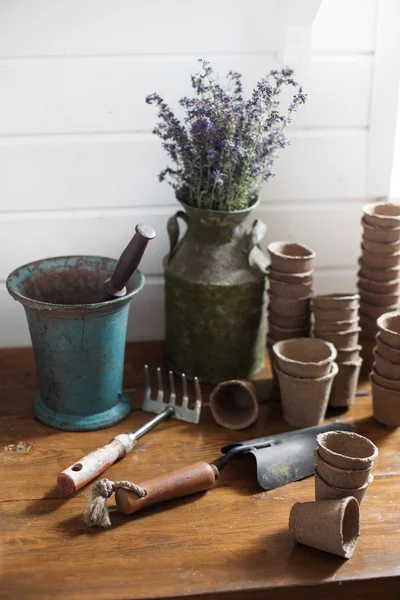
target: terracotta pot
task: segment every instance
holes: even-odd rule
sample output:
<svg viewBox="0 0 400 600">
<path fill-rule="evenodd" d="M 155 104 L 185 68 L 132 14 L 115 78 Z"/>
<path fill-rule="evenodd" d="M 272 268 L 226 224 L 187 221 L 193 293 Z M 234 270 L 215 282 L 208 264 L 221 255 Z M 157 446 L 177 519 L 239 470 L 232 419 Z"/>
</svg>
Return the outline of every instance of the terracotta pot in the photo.
<svg viewBox="0 0 400 600">
<path fill-rule="evenodd" d="M 373 406 L 373 417 L 379 422 L 389 427 L 396 427 L 400 426 L 400 393 L 395 391 L 384 388 L 377 384 L 373 376 L 371 379 L 372 386 Z"/>
<path fill-rule="evenodd" d="M 400 279 L 396 279 L 392 281 L 384 281 L 386 282 L 371 280 L 360 276 L 358 282 L 359 289 L 363 291 L 371 292 L 377 294 L 387 294 L 400 293 Z"/>
<path fill-rule="evenodd" d="M 278 341 L 287 340 L 294 338 L 304 338 L 310 335 L 310 327 L 304 327 L 300 329 L 295 329 L 279 327 L 270 322 L 269 321 L 268 329 L 271 336 Z"/>
<path fill-rule="evenodd" d="M 336 499 L 352 497 L 354 498 L 361 504 L 368 487 L 373 480 L 373 476 L 370 472 L 367 483 L 360 487 L 359 488 L 347 489 L 331 486 L 325 482 L 316 469 L 315 476 L 315 497 L 316 501 L 320 501 L 332 499 Z"/>
<path fill-rule="evenodd" d="M 295 503 L 291 510 L 289 522 L 289 531 L 294 541 L 347 559 L 351 557 L 354 551 L 359 533 L 359 526 L 360 514 L 358 501 L 350 497 L 342 500 L 331 500 L 316 502 Z"/>
<path fill-rule="evenodd" d="M 360 298 L 358 294 L 340 294 L 336 293 L 334 294 L 318 295 L 313 297 L 312 302 L 313 309 L 314 311 L 318 309 L 325 310 L 350 309 L 357 309 L 359 306 L 359 300 Z"/>
<path fill-rule="evenodd" d="M 307 313 L 303 316 L 292 317 L 277 315 L 272 311 L 270 309 L 268 312 L 268 319 L 269 323 L 281 327 L 295 329 L 301 329 L 306 328 L 310 329 L 311 314 Z"/>
<path fill-rule="evenodd" d="M 281 316 L 296 317 L 303 317 L 309 313 L 310 303 L 309 298 L 304 298 L 290 299 L 277 297 L 271 294 L 269 296 L 269 310 L 276 314 Z"/>
<path fill-rule="evenodd" d="M 240 380 L 233 380 L 221 383 L 210 393 L 210 409 L 213 417 L 217 424 L 228 429 L 235 430 L 239 430 L 247 428 L 257 420 L 259 409 L 258 403 L 254 388 L 252 384 L 248 382 Z"/>
<path fill-rule="evenodd" d="M 312 270 L 312 262 L 315 257 L 315 252 L 303 245 L 293 242 L 274 242 L 268 245 L 268 251 L 270 255 L 272 269 L 285 273 L 305 273 Z"/>
<path fill-rule="evenodd" d="M 322 340 L 307 338 L 294 339 L 278 342 L 273 347 L 279 369 L 284 373 L 293 377 L 304 378 L 318 378 L 323 377 L 329 374 L 331 370 L 331 364 L 335 359 L 337 353 L 335 347 L 331 344 Z"/>
<path fill-rule="evenodd" d="M 366 250 L 364 246 L 362 246 L 362 255 L 361 264 L 367 267 L 375 269 L 388 268 L 397 268 L 400 264 L 400 252 L 390 255 L 374 254 Z"/>
<path fill-rule="evenodd" d="M 375 268 L 370 268 L 363 263 L 361 257 L 358 262 L 360 267 L 358 273 L 359 277 L 362 277 L 370 280 L 381 281 L 392 281 L 396 279 L 400 278 L 400 267 L 390 268 L 381 268 L 383 269 Z"/>
<path fill-rule="evenodd" d="M 319 475 L 328 485 L 344 489 L 356 489 L 368 483 L 369 475 L 371 471 L 370 469 L 353 470 L 346 470 L 335 467 L 324 461 L 320 456 L 317 449 L 315 452 L 316 460 L 316 468 Z"/>
<path fill-rule="evenodd" d="M 394 311 L 398 306 L 398 304 L 393 304 L 385 306 L 379 306 L 369 303 L 362 299 L 360 306 L 360 316 L 363 315 L 371 318 L 376 319 L 385 313 Z"/>
<path fill-rule="evenodd" d="M 331 321 L 355 321 L 358 317 L 358 307 L 350 309 L 344 308 L 333 309 L 329 310 L 319 309 L 313 305 L 313 312 L 315 320 L 319 322 Z"/>
<path fill-rule="evenodd" d="M 389 361 L 384 358 L 379 354 L 379 351 L 376 346 L 373 352 L 375 363 L 375 370 L 377 374 L 383 377 L 394 380 L 400 380 L 400 364 L 396 364 Z"/>
<path fill-rule="evenodd" d="M 380 227 L 386 229 L 396 228 L 400 226 L 400 206 L 385 202 L 366 204 L 363 208 L 364 217 L 364 222 L 374 227 Z"/>
<path fill-rule="evenodd" d="M 356 361 L 360 357 L 361 345 L 358 345 L 353 348 L 343 349 L 337 348 L 337 356 L 336 361 L 338 364 L 345 362 L 351 362 Z"/>
<path fill-rule="evenodd" d="M 278 297 L 293 298 L 298 298 L 311 297 L 312 293 L 312 282 L 304 284 L 300 283 L 288 283 L 276 280 L 269 278 L 269 292 L 274 295 Z"/>
<path fill-rule="evenodd" d="M 400 312 L 396 311 L 384 313 L 378 318 L 377 323 L 380 334 L 380 338 L 382 342 L 392 347 L 393 348 L 400 349 Z"/>
<path fill-rule="evenodd" d="M 374 444 L 367 438 L 353 432 L 343 431 L 331 431 L 317 435 L 318 452 L 322 459 L 329 464 L 336 467 L 348 470 L 355 469 L 370 469 L 374 461 L 378 455 L 378 450 Z"/>
<path fill-rule="evenodd" d="M 378 306 L 387 306 L 388 304 L 393 305 L 399 303 L 399 294 L 395 293 L 396 294 L 382 293 L 374 293 L 366 291 L 361 288 L 359 288 L 361 300 L 361 305 L 364 302 Z"/>
<path fill-rule="evenodd" d="M 363 216 L 362 222 L 363 230 L 363 237 L 373 242 L 388 243 L 393 242 L 400 241 L 400 226 L 392 228 L 385 228 L 378 226 L 373 226 L 366 223 Z"/>
<path fill-rule="evenodd" d="M 268 271 L 269 277 L 271 279 L 285 283 L 299 284 L 303 284 L 303 285 L 312 283 L 313 279 L 313 269 L 307 272 L 301 273 L 287 273 L 278 271 L 270 267 Z"/>
<path fill-rule="evenodd" d="M 367 238 L 363 238 L 362 245 L 365 249 L 367 251 L 376 255 L 391 255 L 400 252 L 400 240 L 396 240 L 395 242 L 384 243 L 374 242 Z"/>
<path fill-rule="evenodd" d="M 378 333 L 376 337 L 376 350 L 379 355 L 386 360 L 394 364 L 400 364 L 400 350 L 392 347 L 384 343 L 382 340 L 380 333 Z"/>
<path fill-rule="evenodd" d="M 362 364 L 362 358 L 359 358 L 351 362 L 346 362 L 338 363 L 339 372 L 333 383 L 329 401 L 329 406 L 336 407 L 343 407 L 352 405 L 354 402 Z"/>
<path fill-rule="evenodd" d="M 314 320 L 315 325 L 314 326 L 320 333 L 327 332 L 337 332 L 346 331 L 358 327 L 359 320 L 357 318 L 352 321 L 319 321 L 314 314 L 315 319 Z"/>
<path fill-rule="evenodd" d="M 373 364 L 372 373 L 371 371 L 371 376 L 373 376 L 374 380 L 378 385 L 387 389 L 396 391 L 400 393 L 400 379 L 393 379 L 385 377 L 379 374 L 376 369 L 375 364 Z"/>
<path fill-rule="evenodd" d="M 321 338 L 334 344 L 338 348 L 351 348 L 357 345 L 358 341 L 360 328 L 357 327 L 352 329 L 340 332 L 322 332 L 315 330 L 314 333 L 315 337 Z"/>
<path fill-rule="evenodd" d="M 322 423 L 325 415 L 333 379 L 336 375 L 338 370 L 336 363 L 331 363 L 331 371 L 327 376 L 319 378 L 297 378 L 289 376 L 276 367 L 280 391 L 284 419 L 290 426 L 302 428 L 320 424 Z"/>
</svg>

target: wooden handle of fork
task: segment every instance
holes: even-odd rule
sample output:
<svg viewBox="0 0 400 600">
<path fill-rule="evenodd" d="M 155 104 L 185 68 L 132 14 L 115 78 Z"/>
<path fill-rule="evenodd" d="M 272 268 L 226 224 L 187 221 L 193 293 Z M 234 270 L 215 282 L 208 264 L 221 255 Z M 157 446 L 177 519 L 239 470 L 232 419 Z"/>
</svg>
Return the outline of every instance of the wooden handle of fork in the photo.
<svg viewBox="0 0 400 600">
<path fill-rule="evenodd" d="M 172 499 L 186 496 L 210 489 L 214 486 L 219 474 L 216 467 L 205 462 L 200 462 L 175 470 L 139 484 L 146 492 L 146 497 L 140 498 L 133 492 L 126 489 L 120 488 L 116 491 L 116 503 L 119 510 L 124 514 L 131 514 L 151 505 L 164 502 Z"/>
</svg>

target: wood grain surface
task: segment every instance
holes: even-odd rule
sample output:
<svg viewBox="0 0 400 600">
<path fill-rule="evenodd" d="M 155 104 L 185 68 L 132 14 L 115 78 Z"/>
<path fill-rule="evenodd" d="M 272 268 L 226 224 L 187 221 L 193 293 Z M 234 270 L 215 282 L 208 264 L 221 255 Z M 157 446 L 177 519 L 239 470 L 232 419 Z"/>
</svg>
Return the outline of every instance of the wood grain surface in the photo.
<svg viewBox="0 0 400 600">
<path fill-rule="evenodd" d="M 357 398 L 355 407 L 340 415 L 343 421 L 354 423 L 358 431 L 373 440 L 381 451 L 374 468 L 375 480 L 368 490 L 361 508 L 361 534 L 353 557 L 348 561 L 293 543 L 288 532 L 289 511 L 294 502 L 314 499 L 313 477 L 269 492 L 262 492 L 257 483 L 252 458 L 230 463 L 222 473 L 215 488 L 207 492 L 146 509 L 136 515 L 125 516 L 112 508 L 110 530 L 90 530 L 82 523 L 82 512 L 90 491 L 91 484 L 70 499 L 63 498 L 56 486 L 56 473 L 119 433 L 135 429 L 151 417 L 140 410 L 143 388 L 143 364 L 162 365 L 162 347 L 158 342 L 128 345 L 126 356 L 125 385 L 132 397 L 133 411 L 125 421 L 107 430 L 87 433 L 61 432 L 41 424 L 32 417 L 31 404 L 37 385 L 32 350 L 5 350 L 0 353 L 0 496 L 2 503 L 0 550 L 0 598 L 15 600 L 69 599 L 74 600 L 128 600 L 138 598 L 174 598 L 178 597 L 286 600 L 304 600 L 314 594 L 324 599 L 343 598 L 400 599 L 400 432 L 383 427 L 372 420 L 371 396 Z M 264 402 L 260 407 L 260 418 L 254 426 L 243 432 L 232 432 L 215 425 L 206 405 L 199 426 L 173 421 L 166 422 L 140 439 L 132 453 L 107 471 L 106 476 L 113 480 L 126 479 L 138 482 L 200 460 L 212 461 L 219 456 L 221 447 L 230 442 L 290 430 L 282 420 L 278 403 Z M 266 400 L 270 377 L 267 371 L 257 376 L 260 398 Z M 207 402 L 209 389 L 204 388 L 204 397 Z M 337 418 L 338 412 L 327 415 Z"/>
</svg>

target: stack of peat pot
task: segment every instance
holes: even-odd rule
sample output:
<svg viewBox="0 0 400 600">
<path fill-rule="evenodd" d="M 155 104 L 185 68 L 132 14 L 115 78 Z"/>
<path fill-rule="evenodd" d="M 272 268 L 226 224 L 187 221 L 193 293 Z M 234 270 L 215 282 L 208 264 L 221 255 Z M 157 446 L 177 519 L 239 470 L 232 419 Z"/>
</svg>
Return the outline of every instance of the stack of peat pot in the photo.
<svg viewBox="0 0 400 600">
<path fill-rule="evenodd" d="M 269 283 L 268 333 L 267 346 L 273 363 L 271 349 L 275 342 L 293 338 L 309 337 L 311 324 L 310 319 L 310 298 L 312 294 L 313 273 L 312 262 L 315 256 L 314 252 L 305 246 L 292 242 L 273 242 L 267 248 L 270 256 Z"/>
<path fill-rule="evenodd" d="M 380 316 L 377 321 L 379 332 L 376 337 L 376 345 L 373 352 L 375 360 L 370 378 L 371 378 L 373 399 L 373 410 L 374 418 L 381 423 L 390 427 L 395 427 L 400 426 L 400 312 L 390 312 Z"/>
<path fill-rule="evenodd" d="M 312 299 L 313 323 L 314 336 L 333 343 L 337 351 L 337 356 L 336 360 L 339 370 L 333 382 L 328 406 L 345 407 L 353 404 L 359 378 L 362 362 L 360 355 L 361 346 L 358 345 L 359 331 L 359 294 L 330 294 L 317 296 Z"/>
<path fill-rule="evenodd" d="M 360 304 L 360 324 L 361 328 L 360 341 L 362 348 L 362 356 L 364 360 L 363 371 L 369 374 L 373 361 L 373 349 L 375 345 L 375 337 L 378 330 L 376 319 L 385 313 L 396 310 L 399 304 L 400 288 L 400 207 L 389 203 L 380 202 L 366 205 L 363 209 L 362 227 L 363 225 L 362 253 L 359 263 L 358 286 L 361 299 Z"/>
</svg>

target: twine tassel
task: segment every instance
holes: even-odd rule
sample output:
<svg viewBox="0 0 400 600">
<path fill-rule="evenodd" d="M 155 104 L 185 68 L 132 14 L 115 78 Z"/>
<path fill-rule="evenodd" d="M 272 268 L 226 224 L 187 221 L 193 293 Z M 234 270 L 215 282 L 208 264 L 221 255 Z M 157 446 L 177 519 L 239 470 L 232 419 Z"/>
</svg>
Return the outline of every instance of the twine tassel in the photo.
<svg viewBox="0 0 400 600">
<path fill-rule="evenodd" d="M 140 497 L 144 497 L 147 493 L 144 489 L 133 483 L 128 481 L 124 481 L 114 482 L 105 478 L 103 478 L 94 485 L 91 492 L 91 497 L 84 510 L 83 517 L 84 523 L 90 527 L 98 526 L 106 528 L 111 526 L 108 508 L 106 502 L 118 488 L 124 488 L 134 492 Z"/>
</svg>

